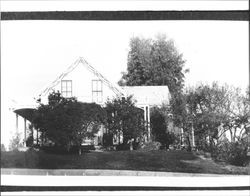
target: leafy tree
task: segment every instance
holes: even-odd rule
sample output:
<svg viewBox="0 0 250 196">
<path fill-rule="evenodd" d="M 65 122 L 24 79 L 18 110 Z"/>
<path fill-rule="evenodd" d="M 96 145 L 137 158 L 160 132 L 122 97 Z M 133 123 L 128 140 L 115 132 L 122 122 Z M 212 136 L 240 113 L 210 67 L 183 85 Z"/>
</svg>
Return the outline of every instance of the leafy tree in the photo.
<svg viewBox="0 0 250 196">
<path fill-rule="evenodd" d="M 196 91 L 196 110 L 199 110 L 200 116 L 203 118 L 197 118 L 201 121 L 212 131 L 212 136 L 217 140 L 227 131 L 229 131 L 231 137 L 231 141 L 234 142 L 241 139 L 247 132 L 246 128 L 248 120 L 250 117 L 250 106 L 249 101 L 246 96 L 242 94 L 239 88 L 230 87 L 229 85 L 219 86 L 218 83 L 213 83 L 211 87 L 207 85 L 201 85 Z M 220 131 L 217 127 L 221 126 Z"/>
<path fill-rule="evenodd" d="M 76 145 L 80 147 L 82 142 L 85 137 L 92 137 L 98 131 L 98 127 L 101 123 L 105 123 L 105 111 L 98 105 L 94 103 L 85 103 L 79 102 L 74 98 L 63 98 L 59 92 L 52 92 L 48 97 L 48 105 L 41 104 L 38 108 L 37 113 L 33 123 L 35 128 L 41 132 L 42 140 L 43 142 L 47 139 L 51 141 L 56 145 L 69 150 L 72 145 Z"/>
<path fill-rule="evenodd" d="M 201 84 L 195 88 L 188 89 L 183 93 L 172 97 L 170 104 L 174 119 L 176 125 L 183 128 L 186 133 L 190 132 L 190 121 L 195 131 L 196 139 L 198 145 L 211 151 L 216 144 L 227 130 L 230 133 L 232 142 L 238 141 L 245 137 L 248 133 L 247 128 L 248 119 L 250 118 L 250 106 L 248 98 L 241 94 L 239 89 L 232 87 L 227 86 L 229 85 L 220 86 L 215 82 L 210 86 Z M 207 137 L 209 141 L 207 144 Z"/>
<path fill-rule="evenodd" d="M 135 102 L 133 101 L 132 96 L 128 96 L 130 97 L 123 98 L 119 97 L 115 98 L 112 100 L 108 100 L 106 104 L 107 120 L 107 127 L 109 132 L 113 135 L 118 135 L 119 139 L 121 134 L 123 137 L 123 144 L 127 144 L 128 140 L 133 139 L 140 137 L 144 134 L 145 128 L 143 120 L 143 111 L 135 106 Z M 121 143 L 120 138 L 117 142 Z"/>
<path fill-rule="evenodd" d="M 182 54 L 180 54 L 174 44 L 174 40 L 167 40 L 165 35 L 158 35 L 155 40 L 151 39 L 146 39 L 135 37 L 130 40 L 130 50 L 128 56 L 127 68 L 127 72 L 123 74 L 122 78 L 119 82 L 120 85 L 134 86 L 136 85 L 140 86 L 145 85 L 167 85 L 172 93 L 181 90 L 184 84 L 184 75 L 188 70 L 183 69 L 185 62 L 183 59 Z"/>
</svg>

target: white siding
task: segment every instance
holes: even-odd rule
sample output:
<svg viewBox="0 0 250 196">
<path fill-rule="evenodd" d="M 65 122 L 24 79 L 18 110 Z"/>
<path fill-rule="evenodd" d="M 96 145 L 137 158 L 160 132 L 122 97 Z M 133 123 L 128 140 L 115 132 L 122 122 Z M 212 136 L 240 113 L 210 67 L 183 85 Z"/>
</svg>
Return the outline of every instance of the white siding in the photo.
<svg viewBox="0 0 250 196">
<path fill-rule="evenodd" d="M 81 64 L 79 64 L 76 68 L 62 79 L 53 89 L 53 90 L 61 92 L 61 81 L 64 80 L 71 80 L 72 82 L 72 96 L 77 98 L 78 101 L 86 102 L 90 103 L 91 102 L 95 102 L 93 101 L 92 92 L 92 81 L 95 80 L 100 80 L 95 74 L 88 70 Z M 104 104 L 106 102 L 107 98 L 111 98 L 115 97 L 115 94 L 106 84 L 102 83 L 102 101 L 98 103 L 100 104 Z M 46 104 L 47 95 L 43 98 L 42 102 Z"/>
</svg>

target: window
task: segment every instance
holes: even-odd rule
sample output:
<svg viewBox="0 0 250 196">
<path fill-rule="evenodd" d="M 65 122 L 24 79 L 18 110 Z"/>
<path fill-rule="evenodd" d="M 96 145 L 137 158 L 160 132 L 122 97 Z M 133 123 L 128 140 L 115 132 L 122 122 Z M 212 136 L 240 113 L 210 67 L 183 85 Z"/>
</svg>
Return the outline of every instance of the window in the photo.
<svg viewBox="0 0 250 196">
<path fill-rule="evenodd" d="M 62 96 L 68 98 L 68 97 L 72 97 L 72 80 L 62 80 L 61 83 L 61 90 Z"/>
<path fill-rule="evenodd" d="M 103 98 L 102 99 L 103 94 L 103 90 L 102 81 L 100 80 L 92 80 L 92 101 L 97 103 L 101 103 Z"/>
</svg>

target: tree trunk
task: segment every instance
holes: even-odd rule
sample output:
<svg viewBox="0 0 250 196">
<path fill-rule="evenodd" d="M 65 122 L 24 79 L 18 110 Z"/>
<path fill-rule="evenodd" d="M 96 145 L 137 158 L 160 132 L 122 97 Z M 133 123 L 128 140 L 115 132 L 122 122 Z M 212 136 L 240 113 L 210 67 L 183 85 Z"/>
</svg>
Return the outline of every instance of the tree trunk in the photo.
<svg viewBox="0 0 250 196">
<path fill-rule="evenodd" d="M 187 136 L 188 148 L 188 149 L 186 150 L 191 151 L 191 145 L 190 141 L 189 136 Z"/>
</svg>

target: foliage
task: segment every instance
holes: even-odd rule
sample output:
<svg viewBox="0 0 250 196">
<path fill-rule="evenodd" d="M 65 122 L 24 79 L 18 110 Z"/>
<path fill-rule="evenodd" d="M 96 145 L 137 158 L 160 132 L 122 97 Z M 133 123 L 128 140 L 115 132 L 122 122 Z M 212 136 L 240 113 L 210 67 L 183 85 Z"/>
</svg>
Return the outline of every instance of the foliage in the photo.
<svg viewBox="0 0 250 196">
<path fill-rule="evenodd" d="M 246 165 L 248 162 L 247 150 L 248 146 L 247 143 L 241 142 L 222 142 L 218 145 L 217 145 L 212 154 L 212 155 L 215 159 L 220 161 L 224 161 L 233 165 L 240 166 L 246 166 Z"/>
<path fill-rule="evenodd" d="M 6 150 L 5 145 L 3 144 L 1 144 L 1 152 L 5 152 Z"/>
<path fill-rule="evenodd" d="M 15 132 L 10 141 L 9 148 L 10 151 L 18 151 L 19 148 L 23 146 L 21 140 L 21 133 L 17 132 Z"/>
<path fill-rule="evenodd" d="M 183 69 L 185 62 L 183 59 L 182 54 L 179 53 L 175 45 L 173 40 L 167 40 L 165 35 L 158 35 L 155 40 L 135 37 L 130 40 L 130 48 L 128 56 L 127 68 L 127 72 L 123 74 L 122 78 L 119 82 L 120 85 L 134 86 L 151 85 L 167 85 L 172 93 L 173 92 L 180 91 L 184 85 L 184 75 L 188 70 Z"/>
<path fill-rule="evenodd" d="M 188 151 L 189 150 L 191 149 L 191 145 L 190 140 L 192 127 L 193 125 L 192 123 L 195 118 L 192 113 L 192 108 L 188 101 L 190 102 L 192 100 L 191 97 L 187 97 L 190 96 L 185 92 L 179 93 L 181 92 L 175 92 L 177 93 L 173 93 L 170 102 L 170 112 L 172 115 L 172 120 L 174 124 L 174 126 L 178 127 L 183 130 L 183 134 L 181 134 L 182 139 L 181 144 L 187 146 Z M 182 142 L 183 140 L 184 142 L 184 143 Z"/>
<path fill-rule="evenodd" d="M 103 146 L 106 147 L 114 145 L 113 144 L 113 134 L 111 133 L 104 133 L 103 136 Z"/>
<path fill-rule="evenodd" d="M 188 88 L 184 93 L 173 94 L 170 104 L 171 111 L 173 114 L 175 125 L 182 127 L 185 133 L 190 133 L 191 126 L 193 126 L 195 133 L 197 145 L 204 150 L 211 151 L 217 142 L 223 138 L 225 132 L 229 131 L 232 142 L 238 141 L 250 134 L 247 128 L 250 115 L 250 106 L 249 101 L 245 96 L 241 94 L 240 89 L 228 86 L 228 85 L 221 86 L 215 82 L 210 86 L 201 84 L 195 88 Z"/>
<path fill-rule="evenodd" d="M 161 108 L 155 107 L 154 106 L 151 110 L 150 118 L 151 124 L 151 129 L 154 140 L 160 142 L 162 146 L 163 147 L 168 149 L 169 145 L 174 143 L 176 138 L 175 137 L 174 133 L 170 133 L 167 129 L 168 123 L 169 118 L 167 114 L 167 107 L 166 109 L 163 105 Z"/>
<path fill-rule="evenodd" d="M 123 143 L 118 145 L 117 144 L 116 149 L 117 151 L 130 150 L 130 145 L 126 143 Z"/>
<path fill-rule="evenodd" d="M 114 135 L 118 135 L 119 139 L 121 134 L 123 137 L 123 143 L 127 143 L 130 139 L 134 138 L 135 139 L 142 136 L 144 132 L 143 111 L 135 106 L 135 102 L 133 101 L 132 96 L 129 96 L 125 98 L 117 97 L 112 100 L 108 100 L 106 104 L 107 121 L 107 125 L 108 133 Z M 120 139 L 118 140 L 119 144 L 121 143 Z"/>
<path fill-rule="evenodd" d="M 98 105 L 94 103 L 85 103 L 79 102 L 74 98 L 63 98 L 59 92 L 52 92 L 48 97 L 48 105 L 40 104 L 37 110 L 36 116 L 33 123 L 35 128 L 41 133 L 42 139 L 46 138 L 47 139 L 56 145 L 68 150 L 73 145 L 80 146 L 82 142 L 85 137 L 93 137 L 94 133 L 96 133 L 98 129 L 97 127 L 102 123 L 105 123 L 105 119 L 106 115 L 104 110 Z"/>
<path fill-rule="evenodd" d="M 149 141 L 151 142 L 147 142 L 141 146 L 141 150 L 146 151 L 159 150 L 161 147 L 162 146 L 160 142 L 154 141 Z"/>
</svg>

